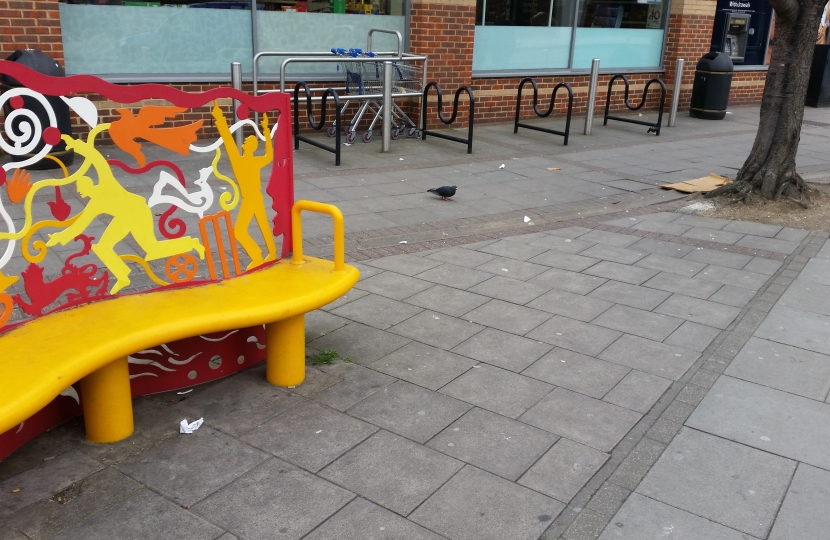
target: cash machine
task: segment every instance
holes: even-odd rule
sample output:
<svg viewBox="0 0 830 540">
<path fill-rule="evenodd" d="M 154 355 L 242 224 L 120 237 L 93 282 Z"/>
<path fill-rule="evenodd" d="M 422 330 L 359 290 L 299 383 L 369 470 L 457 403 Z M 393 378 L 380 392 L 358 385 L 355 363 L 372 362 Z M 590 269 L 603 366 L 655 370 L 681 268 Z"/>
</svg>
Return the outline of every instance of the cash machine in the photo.
<svg viewBox="0 0 830 540">
<path fill-rule="evenodd" d="M 772 13 L 772 8 L 768 0 L 717 0 L 717 4 L 710 50 L 728 54 L 735 65 L 763 65 L 764 63 Z"/>
<path fill-rule="evenodd" d="M 746 54 L 748 32 L 750 28 L 751 14 L 745 13 L 726 13 L 726 20 L 722 51 L 730 56 L 734 64 L 743 64 Z"/>
</svg>

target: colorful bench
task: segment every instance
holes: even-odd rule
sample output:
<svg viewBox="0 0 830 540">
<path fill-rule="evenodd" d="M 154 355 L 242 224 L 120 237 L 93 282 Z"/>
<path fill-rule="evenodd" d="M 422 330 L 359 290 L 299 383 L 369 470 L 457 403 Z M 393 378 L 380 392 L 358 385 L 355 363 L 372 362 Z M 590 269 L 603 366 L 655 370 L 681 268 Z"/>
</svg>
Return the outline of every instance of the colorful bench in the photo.
<svg viewBox="0 0 830 540">
<path fill-rule="evenodd" d="M 46 77 L 13 63 L 0 61 L 0 71 L 22 84 L 0 96 L 6 115 L 0 146 L 16 160 L 5 164 L 0 172 L 0 439 L 0 458 L 42 430 L 73 413 L 66 401 L 83 409 L 87 440 L 113 443 L 133 433 L 131 396 L 190 386 L 243 369 L 265 356 L 267 381 L 279 386 L 295 386 L 305 377 L 304 314 L 341 297 L 359 280 L 358 270 L 345 264 L 343 216 L 335 206 L 307 201 L 294 201 L 289 96 L 272 92 L 255 98 L 226 87 L 192 95 L 163 85 L 116 86 L 91 76 Z M 334 262 L 302 255 L 301 211 L 325 212 L 334 219 Z M 63 146 L 74 151 L 80 167 L 72 174 L 62 165 L 51 177 L 32 182 L 26 169 Z M 60 133 L 49 96 L 56 96 L 82 120 L 89 132 L 79 137 Z M 234 124 L 229 126 L 217 102 L 227 103 L 238 100 Z M 273 219 L 268 219 L 260 175 L 266 172 Z M 212 117 L 220 137 L 196 138 Z M 251 133 L 238 148 L 233 133 L 242 128 Z M 101 140 L 107 136 L 119 148 L 102 152 Z M 256 111 L 262 117 L 259 126 L 247 118 Z M 40 415 L 37 425 L 26 427 L 27 420 Z"/>
</svg>

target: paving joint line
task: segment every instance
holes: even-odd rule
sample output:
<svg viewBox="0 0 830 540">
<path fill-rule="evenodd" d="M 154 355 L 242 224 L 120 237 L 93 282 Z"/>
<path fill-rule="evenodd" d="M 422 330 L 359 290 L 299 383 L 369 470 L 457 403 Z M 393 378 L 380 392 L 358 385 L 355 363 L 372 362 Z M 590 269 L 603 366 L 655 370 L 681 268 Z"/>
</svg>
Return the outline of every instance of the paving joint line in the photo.
<svg viewBox="0 0 830 540">
<path fill-rule="evenodd" d="M 605 464 L 579 492 L 540 538 L 540 540 L 588 540 L 588 536 L 581 535 L 573 526 L 585 510 L 592 510 L 591 504 L 602 488 L 613 486 L 629 491 L 624 500 L 613 510 L 613 514 L 589 525 L 588 530 L 591 540 L 596 539 L 612 520 L 614 515 L 636 489 L 614 483 L 612 478 L 643 440 L 653 441 L 663 447 L 661 452 L 649 463 L 637 482 L 641 482 L 663 454 L 715 381 L 725 370 L 764 319 L 770 310 L 754 309 L 760 304 L 768 289 L 792 265 L 801 265 L 803 252 L 812 244 L 823 243 L 828 235 L 812 230 L 792 254 L 786 257 L 777 271 L 769 277 L 753 298 L 741 311 L 732 323 L 717 336 L 685 374 L 672 385 L 649 412 L 638 422 L 620 443 L 612 450 L 611 457 Z M 659 440 L 648 435 L 661 419 L 678 427 L 669 437 Z M 707 390 L 694 404 L 680 400 L 682 392 L 691 385 Z M 680 422 L 668 418 L 668 410 L 676 403 L 689 404 L 691 409 Z M 712 384 L 701 386 L 692 382 L 701 371 L 713 373 Z M 739 343 L 731 343 L 728 338 L 737 335 Z M 714 358 L 717 363 L 715 369 L 707 369 Z M 739 328 L 747 335 L 734 334 Z M 757 317 L 754 313 L 760 313 L 759 320 L 752 320 Z M 779 299 L 783 292 L 775 294 Z"/>
</svg>

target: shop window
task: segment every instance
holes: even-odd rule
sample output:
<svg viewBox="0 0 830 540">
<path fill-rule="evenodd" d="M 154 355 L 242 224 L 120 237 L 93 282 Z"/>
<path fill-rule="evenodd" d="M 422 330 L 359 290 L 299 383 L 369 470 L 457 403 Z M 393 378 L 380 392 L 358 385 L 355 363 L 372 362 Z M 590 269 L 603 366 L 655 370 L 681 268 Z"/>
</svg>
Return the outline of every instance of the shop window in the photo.
<svg viewBox="0 0 830 540">
<path fill-rule="evenodd" d="M 712 33 L 711 50 L 729 54 L 735 66 L 758 66 L 768 63 L 768 54 L 773 18 L 773 10 L 768 0 L 717 0 L 715 16 Z"/>
<path fill-rule="evenodd" d="M 523 70 L 567 68 L 569 64 L 575 2 L 571 0 L 478 0 L 473 60 L 473 71 Z"/>
<path fill-rule="evenodd" d="M 61 0 L 60 13 L 66 68 L 68 74 L 86 73 L 100 75 L 135 75 L 138 81 L 141 74 L 176 75 L 171 80 L 187 80 L 189 76 L 228 76 L 231 62 L 241 62 L 244 73 L 252 71 L 253 43 L 251 1 L 177 1 Z M 258 50 L 326 51 L 333 47 L 366 47 L 366 36 L 369 28 L 384 28 L 397 30 L 406 36 L 405 0 L 258 0 L 256 13 Z M 378 34 L 372 48 L 391 50 L 396 40 Z M 322 71 L 335 70 L 334 66 L 325 66 Z M 264 61 L 266 71 L 273 66 Z"/>
</svg>

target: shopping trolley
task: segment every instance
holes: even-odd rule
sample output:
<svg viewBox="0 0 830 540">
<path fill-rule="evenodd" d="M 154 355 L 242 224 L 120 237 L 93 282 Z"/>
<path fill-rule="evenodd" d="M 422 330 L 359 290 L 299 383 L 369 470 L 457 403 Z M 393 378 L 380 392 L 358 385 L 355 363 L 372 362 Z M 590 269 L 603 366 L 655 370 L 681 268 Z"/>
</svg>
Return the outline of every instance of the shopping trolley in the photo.
<svg viewBox="0 0 830 540">
<path fill-rule="evenodd" d="M 359 96 L 381 94 L 383 90 L 383 61 L 360 61 L 356 59 L 378 58 L 374 53 L 364 52 L 360 49 L 331 49 L 332 53 L 344 59 L 337 68 L 344 72 L 347 99 L 341 110 L 341 118 L 351 102 L 349 97 L 360 100 Z M 367 143 L 371 141 L 374 127 L 383 114 L 382 105 L 376 98 L 363 99 L 357 112 L 345 130 L 347 144 L 353 143 L 356 137 L 356 129 L 367 112 L 373 116 L 369 127 L 362 137 L 363 141 Z M 421 79 L 421 69 L 417 66 L 399 61 L 394 61 L 391 93 L 420 92 L 422 88 Z M 417 126 L 399 106 L 392 100 L 392 126 L 391 139 L 398 139 L 401 133 L 406 132 L 407 137 L 412 138 L 417 135 Z M 334 136 L 338 127 L 334 122 L 327 132 L 330 137 Z"/>
</svg>

